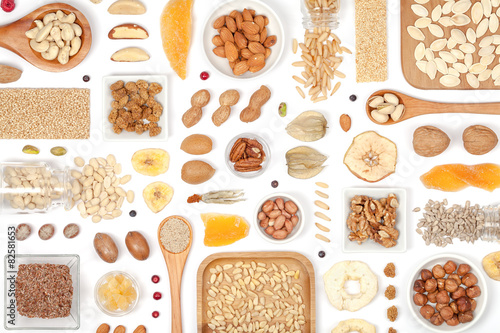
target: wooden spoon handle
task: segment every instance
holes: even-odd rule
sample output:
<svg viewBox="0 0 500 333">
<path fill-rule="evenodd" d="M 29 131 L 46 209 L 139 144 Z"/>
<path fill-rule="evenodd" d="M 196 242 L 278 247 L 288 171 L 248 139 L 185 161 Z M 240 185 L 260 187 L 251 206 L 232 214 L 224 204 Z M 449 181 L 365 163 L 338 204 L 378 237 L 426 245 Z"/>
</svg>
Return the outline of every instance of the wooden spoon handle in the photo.
<svg viewBox="0 0 500 333">
<path fill-rule="evenodd" d="M 171 301 L 171 323 L 172 327 L 171 332 L 174 333 L 182 333 L 182 322 L 181 299 L 181 288 L 183 269 L 185 264 L 186 258 L 183 254 L 179 254 L 175 255 L 171 254 L 166 254 L 171 257 L 168 259 L 171 263 L 167 267 L 169 274 L 170 285 Z"/>
<path fill-rule="evenodd" d="M 457 104 L 439 103 L 413 99 L 409 101 L 411 107 L 411 111 L 412 117 L 427 114 L 459 113 L 485 114 L 496 115 L 500 115 L 500 103 L 477 103 Z"/>
</svg>

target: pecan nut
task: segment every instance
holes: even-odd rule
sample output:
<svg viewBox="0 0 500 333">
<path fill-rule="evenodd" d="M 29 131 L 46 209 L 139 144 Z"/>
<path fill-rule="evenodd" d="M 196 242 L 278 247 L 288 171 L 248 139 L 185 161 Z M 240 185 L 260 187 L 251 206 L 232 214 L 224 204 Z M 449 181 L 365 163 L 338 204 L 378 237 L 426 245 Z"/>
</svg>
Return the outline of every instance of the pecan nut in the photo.
<svg viewBox="0 0 500 333">
<path fill-rule="evenodd" d="M 238 142 L 239 140 L 233 145 L 233 149 L 232 147 L 229 157 L 229 160 L 234 163 L 235 162 L 239 161 L 243 156 L 245 153 L 245 152 L 247 145 L 246 143 L 242 141 Z"/>
<path fill-rule="evenodd" d="M 261 151 L 259 148 L 253 147 L 247 147 L 245 151 L 248 156 L 250 157 L 257 158 L 261 159 L 262 156 Z"/>
<path fill-rule="evenodd" d="M 241 159 L 234 164 L 234 168 L 236 171 L 243 172 L 256 171 L 261 169 L 262 168 L 261 163 L 262 163 L 260 159 L 259 158 L 255 158 L 249 157 L 251 158 Z"/>
</svg>

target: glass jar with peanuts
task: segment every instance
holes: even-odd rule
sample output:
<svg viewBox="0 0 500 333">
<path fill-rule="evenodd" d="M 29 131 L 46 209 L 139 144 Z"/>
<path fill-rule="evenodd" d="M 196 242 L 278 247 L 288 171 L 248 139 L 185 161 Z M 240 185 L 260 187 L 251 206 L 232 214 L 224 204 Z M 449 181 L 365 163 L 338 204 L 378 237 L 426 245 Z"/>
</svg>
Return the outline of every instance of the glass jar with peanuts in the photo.
<svg viewBox="0 0 500 333">
<path fill-rule="evenodd" d="M 61 170 L 54 169 L 44 162 L 34 163 L 9 163 L 0 163 L 0 213 L 4 214 L 27 213 L 44 213 L 55 207 L 62 206 L 70 210 L 71 187 L 69 184 L 69 168 L 65 168 Z"/>
<path fill-rule="evenodd" d="M 339 18 L 340 0 L 300 0 L 301 4 L 301 11 L 303 15 L 303 27 L 307 30 L 312 30 L 315 28 L 325 28 L 334 29 L 338 28 L 339 22 Z"/>
</svg>

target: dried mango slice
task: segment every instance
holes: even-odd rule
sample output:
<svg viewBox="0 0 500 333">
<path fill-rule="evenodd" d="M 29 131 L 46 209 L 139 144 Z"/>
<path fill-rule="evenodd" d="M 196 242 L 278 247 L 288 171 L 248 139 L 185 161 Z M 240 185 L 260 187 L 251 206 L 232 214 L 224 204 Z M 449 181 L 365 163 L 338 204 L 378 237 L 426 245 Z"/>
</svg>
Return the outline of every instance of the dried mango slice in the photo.
<svg viewBox="0 0 500 333">
<path fill-rule="evenodd" d="M 186 67 L 191 38 L 192 22 L 191 15 L 191 11 L 193 0 L 170 0 L 166 5 L 161 15 L 161 32 L 163 48 L 171 67 L 183 81 L 186 77 Z"/>
<path fill-rule="evenodd" d="M 236 215 L 230 215 L 213 213 L 200 214 L 205 226 L 205 233 L 204 244 L 207 246 L 222 246 L 231 244 L 247 236 L 249 232 L 249 225 L 244 218 Z"/>
<path fill-rule="evenodd" d="M 421 181 L 427 188 L 450 192 L 455 192 L 471 186 L 483 189 L 491 192 L 500 186 L 500 165 L 489 163 L 469 166 L 461 164 L 452 164 L 436 166 L 420 177 Z"/>
</svg>

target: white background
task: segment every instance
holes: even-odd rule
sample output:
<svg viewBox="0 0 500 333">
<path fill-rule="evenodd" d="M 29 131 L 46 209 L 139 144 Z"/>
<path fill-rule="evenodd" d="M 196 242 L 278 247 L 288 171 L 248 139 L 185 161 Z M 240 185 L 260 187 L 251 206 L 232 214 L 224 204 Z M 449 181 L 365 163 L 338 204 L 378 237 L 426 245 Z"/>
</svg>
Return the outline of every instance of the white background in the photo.
<svg viewBox="0 0 500 333">
<path fill-rule="evenodd" d="M 207 255 L 221 251 L 278 251 L 295 250 L 307 256 L 316 269 L 317 309 L 317 332 L 329 332 L 341 319 L 362 318 L 376 324 L 378 332 L 386 332 L 391 325 L 400 332 L 422 332 L 426 331 L 412 318 L 406 303 L 406 289 L 409 276 L 419 262 L 434 254 L 450 252 L 465 255 L 479 264 L 484 255 L 498 249 L 498 244 L 479 242 L 474 245 L 457 242 L 444 249 L 426 246 L 414 230 L 420 214 L 410 212 L 415 206 L 423 206 L 428 199 L 449 199 L 450 203 L 463 203 L 469 199 L 474 203 L 489 204 L 499 201 L 495 194 L 476 189 L 468 189 L 451 194 L 425 189 L 417 178 L 435 165 L 446 163 L 465 163 L 498 162 L 499 147 L 483 157 L 470 156 L 462 147 L 461 134 L 468 125 L 485 124 L 500 133 L 496 116 L 437 115 L 420 117 L 394 126 L 379 126 L 369 121 L 365 114 L 364 101 L 375 90 L 387 88 L 396 89 L 414 96 L 444 102 L 493 101 L 498 92 L 492 91 L 422 91 L 414 89 L 403 80 L 400 64 L 399 1 L 389 0 L 388 7 L 389 62 L 389 81 L 383 83 L 355 84 L 355 56 L 346 56 L 340 70 L 347 74 L 338 93 L 327 101 L 314 105 L 298 96 L 291 75 L 300 71 L 290 65 L 301 58 L 291 52 L 292 38 L 303 39 L 299 1 L 273 0 L 265 1 L 280 15 L 286 35 L 285 53 L 273 71 L 263 77 L 250 81 L 230 80 L 211 70 L 203 54 L 201 38 L 205 20 L 220 1 L 196 0 L 193 11 L 193 38 L 189 56 L 187 81 L 180 80 L 170 68 L 161 46 L 159 26 L 159 15 L 166 1 L 145 0 L 148 10 L 145 15 L 135 17 L 113 16 L 106 13 L 111 0 L 95 5 L 87 0 L 67 1 L 81 10 L 90 21 L 93 33 L 93 46 L 87 58 L 73 70 L 58 74 L 44 72 L 32 66 L 11 52 L 0 49 L 0 62 L 20 68 L 24 71 L 21 80 L 4 87 L 74 87 L 91 89 L 92 123 L 91 140 L 58 142 L 44 141 L 1 141 L 0 161 L 47 161 L 57 167 L 72 165 L 72 157 L 80 155 L 87 159 L 114 153 L 123 166 L 124 173 L 134 175 L 127 187 L 136 191 L 136 202 L 124 205 L 125 213 L 120 219 L 95 224 L 80 217 L 76 209 L 68 213 L 60 209 L 44 215 L 1 216 L 1 252 L 6 251 L 5 240 L 7 225 L 25 222 L 32 226 L 34 234 L 18 246 L 19 253 L 75 253 L 81 256 L 81 332 L 94 332 L 100 323 L 107 322 L 113 327 L 122 324 L 131 332 L 141 323 L 152 333 L 170 331 L 170 302 L 167 270 L 156 240 L 156 230 L 162 219 L 173 214 L 183 215 L 190 220 L 194 230 L 193 246 L 186 265 L 182 288 L 184 332 L 196 332 L 196 276 L 198 265 Z M 167 74 L 169 142 L 127 143 L 103 143 L 101 127 L 102 111 L 102 76 L 119 74 Z M 364 253 L 347 255 L 341 252 L 342 208 L 341 189 L 352 186 L 403 187 L 408 190 L 407 252 L 403 254 Z M 291 243 L 274 246 L 259 237 L 253 224 L 248 237 L 232 245 L 221 248 L 208 248 L 203 245 L 204 229 L 199 212 L 223 212 L 240 214 L 251 222 L 256 204 L 263 196 L 276 191 L 288 192 L 298 197 L 306 210 L 307 224 L 301 236 Z M 289 149 L 303 144 L 285 134 L 284 125 L 305 110 L 323 111 L 329 122 L 328 136 L 310 145 L 329 156 L 327 168 L 313 180 L 295 180 L 287 175 L 284 154 Z M 322 276 L 333 264 L 342 260 L 361 260 L 366 262 L 379 277 L 379 292 L 373 302 L 356 313 L 340 312 L 330 305 L 324 292 Z M 370 185 L 352 175 L 342 163 L 342 158 L 353 137 L 366 130 L 374 130 L 394 141 L 398 146 L 397 173 L 376 184 Z M 257 179 L 247 180 L 233 177 L 226 168 L 223 155 L 227 142 L 241 132 L 254 132 L 266 138 L 272 149 L 271 163 L 268 170 Z M 124 270 L 135 276 L 140 285 L 142 296 L 137 308 L 128 316 L 121 318 L 108 317 L 98 310 L 93 299 L 94 284 L 102 275 L 111 270 Z M 214 150 L 202 158 L 218 169 L 212 180 L 200 186 L 187 185 L 180 180 L 181 165 L 194 158 L 178 149 L 186 135 L 202 133 L 213 137 Z M 421 158 L 414 153 L 411 144 L 413 130 L 422 125 L 437 125 L 453 139 L 447 151 L 436 158 Z M 135 150 L 154 147 L 166 149 L 171 155 L 170 169 L 166 174 L 153 178 L 140 175 L 134 172 L 129 161 Z M 317 240 L 314 214 L 314 181 L 324 181 L 330 184 L 329 212 L 332 243 L 326 244 Z M 186 198 L 193 194 L 219 189 L 243 188 L 248 199 L 245 203 L 230 207 L 186 204 Z M 173 200 L 160 214 L 152 214 L 142 200 L 141 191 L 148 183 L 159 180 L 167 182 L 176 190 Z M 250 124 L 243 124 L 238 120 L 239 111 L 245 106 L 251 94 L 262 84 L 269 86 L 273 96 L 264 107 L 262 117 Z M 191 95 L 204 87 L 213 95 L 200 123 L 189 130 L 180 123 L 183 112 L 189 108 Z M 470 332 L 497 331 L 500 290 L 498 283 L 488 279 L 489 303 L 482 319 Z M 227 123 L 217 129 L 211 122 L 211 114 L 218 106 L 218 95 L 230 88 L 237 89 L 242 96 Z M 108 232 L 116 241 L 121 253 L 116 263 L 108 264 L 100 260 L 93 249 L 92 240 L 96 232 Z M 113 26 L 128 22 L 142 24 L 149 32 L 150 38 L 144 41 L 109 41 L 106 35 Z M 124 242 L 126 232 L 137 229 L 147 236 L 151 249 L 151 257 L 143 262 L 135 261 L 127 251 Z M 346 47 L 354 51 L 354 5 L 352 1 L 342 1 L 340 28 L 337 32 Z M 127 46 L 140 46 L 147 50 L 152 59 L 144 63 L 115 63 L 108 60 L 114 51 Z M 47 1 L 16 0 L 17 7 L 13 13 L 0 12 L 0 25 L 16 20 Z M 41 241 L 35 233 L 43 223 L 55 223 L 56 235 L 50 241 Z M 75 240 L 65 239 L 62 233 L 64 226 L 70 222 L 79 224 L 82 232 Z M 338 117 L 347 112 L 352 118 L 352 129 L 346 134 L 339 128 Z M 55 158 L 48 152 L 55 144 L 67 146 L 69 152 L 66 157 Z M 25 156 L 20 151 L 25 144 L 36 144 L 43 152 L 37 156 Z M 389 302 L 382 294 L 389 282 L 397 287 L 397 299 Z M 386 320 L 386 309 L 392 305 L 398 306 L 399 316 L 395 324 Z M 396 279 L 385 278 L 383 268 L 391 261 L 397 265 Z M 282 100 L 288 103 L 288 116 L 281 120 L 276 108 Z M 199 80 L 199 73 L 210 69 L 211 78 L 207 81 Z M 161 282 L 156 286 L 150 281 L 153 274 L 161 275 Z M 152 300 L 155 290 L 164 293 L 160 301 Z M 131 208 L 139 212 L 136 218 L 130 218 L 127 213 Z M 154 320 L 150 314 L 155 310 L 161 311 L 160 317 Z M 81 81 L 84 74 L 92 76 L 89 84 Z M 270 183 L 275 179 L 279 181 L 278 189 L 271 188 Z M 321 250 L 326 251 L 326 258 L 320 259 L 316 253 Z M 359 97 L 355 103 L 349 101 L 351 93 Z"/>
</svg>

